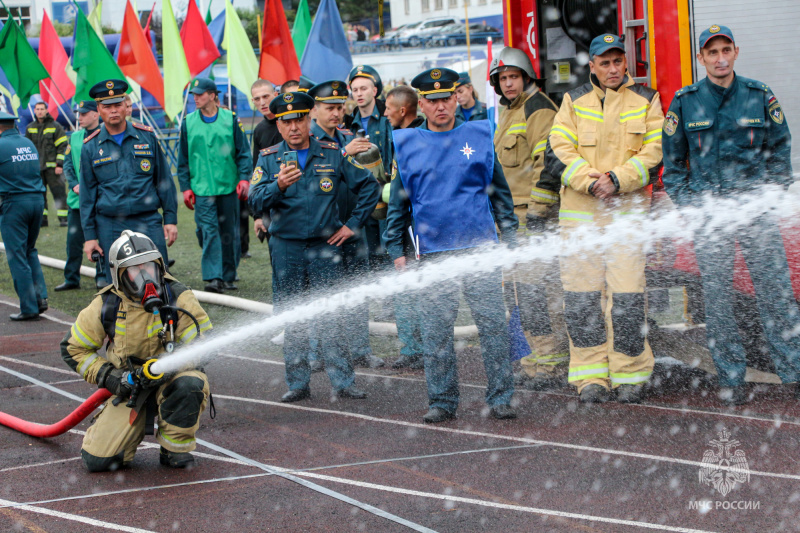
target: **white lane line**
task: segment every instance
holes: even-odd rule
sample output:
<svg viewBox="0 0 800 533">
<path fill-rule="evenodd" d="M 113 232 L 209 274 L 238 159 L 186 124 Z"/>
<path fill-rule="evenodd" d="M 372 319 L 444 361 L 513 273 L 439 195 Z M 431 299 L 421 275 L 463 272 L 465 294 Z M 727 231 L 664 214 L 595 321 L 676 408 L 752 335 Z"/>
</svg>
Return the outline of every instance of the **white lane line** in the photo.
<svg viewBox="0 0 800 533">
<path fill-rule="evenodd" d="M 68 322 L 50 315 L 46 314 L 40 314 L 39 316 L 46 319 L 63 325 L 72 326 L 74 322 Z M 19 303 L 11 302 L 0 299 L 0 304 L 4 304 L 13 307 L 19 307 Z"/>
<path fill-rule="evenodd" d="M 86 399 L 59 389 L 33 377 L 21 373 L 0 365 L 0 370 L 44 388 L 51 391 L 79 402 L 83 403 Z"/>
<path fill-rule="evenodd" d="M 51 461 L 26 465 L 11 467 L 0 469 L 0 472 L 6 472 L 16 470 L 47 466 L 55 464 L 60 464 L 65 462 L 76 461 L 81 459 L 81 457 L 73 457 L 71 458 Z"/>
<path fill-rule="evenodd" d="M 45 508 L 22 504 L 17 504 L 12 501 L 4 500 L 0 499 L 0 505 L 7 507 L 13 507 L 18 510 L 22 510 L 72 521 L 80 522 L 88 525 L 129 533 L 156 533 L 148 530 L 116 524 L 78 515 L 53 510 Z"/>
<path fill-rule="evenodd" d="M 300 476 L 329 481 L 354 486 L 399 494 L 478 505 L 486 507 L 559 517 L 621 525 L 681 533 L 714 533 L 708 531 L 628 520 L 545 509 L 499 503 L 488 501 L 442 494 L 430 493 L 352 480 L 308 472 L 297 474 Z"/>
<path fill-rule="evenodd" d="M 86 382 L 82 379 L 72 379 L 70 380 L 63 380 L 52 382 L 48 382 L 48 384 L 53 385 L 68 384 L 77 383 L 81 383 Z M 34 388 L 39 386 L 32 384 L 30 385 L 24 385 L 15 388 L 23 389 Z"/>
<path fill-rule="evenodd" d="M 50 366 L 23 360 L 17 359 L 10 357 L 4 356 L 0 356 L 0 360 L 28 366 L 35 368 L 43 369 L 62 374 L 74 376 L 79 375 L 75 372 L 67 369 L 55 367 Z"/>
<path fill-rule="evenodd" d="M 295 405 L 256 399 L 215 394 L 216 398 L 259 404 L 311 412 L 355 418 L 368 421 L 447 433 L 481 437 L 493 439 L 514 441 L 524 443 L 597 453 L 623 456 L 698 467 L 705 466 L 702 462 L 615 449 L 601 448 L 521 437 L 444 427 L 376 417 L 355 413 Z M 750 470 L 750 474 L 783 479 L 800 480 L 800 475 L 788 474 Z M 717 468 L 734 471 L 735 467 L 727 467 L 721 465 Z"/>
<path fill-rule="evenodd" d="M 754 416 L 689 408 L 680 408 L 643 403 L 641 404 L 626 404 L 626 408 L 664 410 L 684 414 L 697 414 L 764 422 L 774 424 L 778 427 L 782 425 L 800 426 L 800 422 L 785 420 L 778 417 Z M 356 375 L 360 376 L 395 380 L 426 383 L 425 379 L 397 376 L 356 371 Z M 225 357 L 278 366 L 285 366 L 284 362 L 235 355 L 224 353 L 219 354 Z M 577 400 L 577 396 L 556 392 L 541 391 L 537 392 L 517 388 L 514 393 L 522 393 L 530 396 L 535 395 L 542 395 L 553 396 Z M 485 386 L 466 383 L 459 383 L 460 387 L 485 390 Z"/>
</svg>

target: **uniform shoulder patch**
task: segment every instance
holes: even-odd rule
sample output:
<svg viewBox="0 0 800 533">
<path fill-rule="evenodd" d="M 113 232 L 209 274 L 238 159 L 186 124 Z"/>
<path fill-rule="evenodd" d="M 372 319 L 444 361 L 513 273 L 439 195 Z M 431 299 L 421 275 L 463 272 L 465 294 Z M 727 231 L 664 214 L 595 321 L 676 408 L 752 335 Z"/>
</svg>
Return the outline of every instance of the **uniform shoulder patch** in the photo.
<svg viewBox="0 0 800 533">
<path fill-rule="evenodd" d="M 131 125 L 135 128 L 145 131 L 152 132 L 154 131 L 153 128 L 147 125 L 140 123 L 136 122 L 132 122 Z"/>
<path fill-rule="evenodd" d="M 673 111 L 669 111 L 666 116 L 663 125 L 663 131 L 669 136 L 674 135 L 677 130 L 680 120 L 677 114 Z"/>
<path fill-rule="evenodd" d="M 270 155 L 278 152 L 278 149 L 279 145 L 277 144 L 270 147 L 260 150 L 260 155 Z"/>
<path fill-rule="evenodd" d="M 582 96 L 592 92 L 593 88 L 591 83 L 587 83 L 574 89 L 568 92 L 569 96 L 570 96 L 573 102 Z"/>
<path fill-rule="evenodd" d="M 342 127 L 337 127 L 337 130 L 347 136 L 352 136 L 354 135 L 349 129 Z"/>
<path fill-rule="evenodd" d="M 698 86 L 695 84 L 693 84 L 682 88 L 678 90 L 675 94 L 676 97 L 680 97 L 688 93 L 695 92 L 698 90 Z"/>
<path fill-rule="evenodd" d="M 84 144 L 88 142 L 91 139 L 97 136 L 100 132 L 100 128 L 98 128 L 90 135 L 85 138 L 83 142 Z"/>
<path fill-rule="evenodd" d="M 326 141 L 319 141 L 320 146 L 324 148 L 336 150 L 339 150 L 339 146 L 335 143 Z"/>
<path fill-rule="evenodd" d="M 534 95 L 526 100 L 524 107 L 526 121 L 534 112 L 542 110 L 551 110 L 557 113 L 558 109 L 550 98 L 549 98 L 540 91 L 537 91 Z"/>
<path fill-rule="evenodd" d="M 658 93 L 657 91 L 651 88 L 636 83 L 628 87 L 628 89 L 640 96 L 648 100 L 648 102 L 652 102 L 655 97 Z"/>
</svg>

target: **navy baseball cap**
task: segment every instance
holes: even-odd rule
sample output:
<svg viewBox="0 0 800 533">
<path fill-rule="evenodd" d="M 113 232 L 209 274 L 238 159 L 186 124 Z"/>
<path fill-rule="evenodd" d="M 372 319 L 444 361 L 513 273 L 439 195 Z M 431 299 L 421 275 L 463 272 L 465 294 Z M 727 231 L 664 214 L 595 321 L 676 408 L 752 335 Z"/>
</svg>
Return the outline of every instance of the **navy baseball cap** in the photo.
<svg viewBox="0 0 800 533">
<path fill-rule="evenodd" d="M 735 45 L 735 43 L 732 31 L 728 27 L 719 25 L 713 25 L 701 32 L 699 39 L 699 47 L 700 49 L 704 48 L 709 41 L 715 37 L 722 36 L 728 39 Z"/>
<path fill-rule="evenodd" d="M 306 93 L 298 91 L 280 94 L 273 99 L 269 106 L 270 111 L 277 119 L 284 120 L 289 120 L 301 118 L 307 114 L 315 106 L 315 100 Z"/>
<path fill-rule="evenodd" d="M 93 86 L 89 91 L 89 95 L 98 103 L 111 104 L 125 101 L 125 94 L 129 87 L 125 80 L 111 79 L 110 80 L 102 81 Z"/>
<path fill-rule="evenodd" d="M 220 93 L 214 81 L 208 78 L 196 78 L 191 84 L 190 92 L 197 95 L 202 94 L 206 92 Z"/>
<path fill-rule="evenodd" d="M 454 92 L 459 79 L 459 74 L 451 69 L 443 68 L 438 68 L 425 71 L 415 77 L 411 82 L 411 86 L 418 90 L 419 95 L 430 100 L 446 98 L 450 97 Z"/>
<path fill-rule="evenodd" d="M 612 34 L 604 34 L 594 38 L 591 42 L 589 52 L 590 58 L 601 55 L 612 49 L 617 49 L 625 53 L 625 46 L 619 36 Z"/>
<path fill-rule="evenodd" d="M 84 113 L 92 111 L 97 112 L 97 103 L 93 100 L 84 100 L 79 102 L 77 110 L 78 113 Z"/>
</svg>

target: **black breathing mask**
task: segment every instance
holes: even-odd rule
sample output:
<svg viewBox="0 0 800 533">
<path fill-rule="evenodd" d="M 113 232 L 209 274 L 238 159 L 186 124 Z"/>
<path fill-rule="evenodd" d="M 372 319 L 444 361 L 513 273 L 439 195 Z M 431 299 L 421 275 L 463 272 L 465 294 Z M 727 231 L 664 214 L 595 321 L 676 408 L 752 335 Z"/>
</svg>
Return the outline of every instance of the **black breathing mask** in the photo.
<svg viewBox="0 0 800 533">
<path fill-rule="evenodd" d="M 141 303 L 145 311 L 152 314 L 164 305 L 164 288 L 163 275 L 160 266 L 155 262 L 151 261 L 143 264 L 129 266 L 120 276 L 120 281 L 122 289 L 125 295 L 132 300 Z"/>
</svg>

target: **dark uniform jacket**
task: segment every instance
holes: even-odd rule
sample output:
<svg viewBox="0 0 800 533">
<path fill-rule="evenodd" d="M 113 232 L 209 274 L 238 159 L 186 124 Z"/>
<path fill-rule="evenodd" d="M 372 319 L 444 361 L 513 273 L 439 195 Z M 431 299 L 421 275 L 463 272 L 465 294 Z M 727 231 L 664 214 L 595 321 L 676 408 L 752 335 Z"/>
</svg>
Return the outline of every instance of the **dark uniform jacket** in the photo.
<svg viewBox="0 0 800 533">
<path fill-rule="evenodd" d="M 21 136 L 19 131 L 14 127 L 0 134 L 0 216 L 2 216 L 2 199 L 6 196 L 14 194 L 39 193 L 45 192 L 45 188 L 39 172 L 39 157 L 35 146 L 32 141 Z"/>
<path fill-rule="evenodd" d="M 379 100 L 376 99 L 376 104 L 373 110 L 366 134 L 370 137 L 370 142 L 374 144 L 379 148 L 384 167 L 388 168 L 390 163 L 394 157 L 394 147 L 392 141 L 392 126 L 388 119 L 382 115 L 382 111 L 378 104 Z M 354 112 L 350 129 L 354 134 L 358 131 L 364 129 L 361 120 L 360 110 L 357 107 Z M 386 109 L 384 104 L 383 109 Z"/>
<path fill-rule="evenodd" d="M 475 104 L 471 115 L 468 121 L 484 120 L 488 118 L 487 108 L 485 104 L 476 99 L 475 100 Z M 463 112 L 462 108 L 459 104 L 456 111 L 456 116 L 462 120 L 465 120 L 465 116 Z"/>
<path fill-rule="evenodd" d="M 277 179 L 284 152 L 291 150 L 285 141 L 262 151 L 253 174 L 249 199 L 252 211 L 268 213 L 271 221 L 268 233 L 283 239 L 307 240 L 328 238 L 346 224 L 355 233 L 364 224 L 377 204 L 380 193 L 380 186 L 371 173 L 349 156 L 344 156 L 338 145 L 328 142 L 320 142 L 311 136 L 306 164 L 301 179 L 282 192 L 278 187 Z M 348 219 L 338 211 L 338 193 L 343 186 L 357 193 L 358 201 Z"/>
<path fill-rule="evenodd" d="M 65 154 L 68 143 L 68 139 L 62 126 L 55 121 L 48 113 L 42 123 L 37 120 L 28 125 L 26 136 L 34 142 L 39 154 L 40 171 L 49 168 L 63 167 L 65 158 Z"/>
<path fill-rule="evenodd" d="M 337 128 L 333 139 L 313 120 L 311 127 L 311 135 L 319 141 L 335 143 L 343 152 L 346 146 L 354 139 L 353 133 L 344 128 Z M 345 187 L 339 189 L 338 204 L 338 208 L 342 219 L 347 220 L 351 215 L 358 201 L 358 192 Z"/>
<path fill-rule="evenodd" d="M 103 124 L 97 132 L 85 139 L 81 155 L 80 174 L 80 214 L 86 240 L 97 240 L 96 221 L 97 214 L 109 217 L 125 217 L 151 213 L 162 209 L 164 225 L 177 224 L 177 193 L 169 165 L 152 128 L 139 124 L 127 123 L 121 147 L 116 143 Z"/>
<path fill-rule="evenodd" d="M 253 167 L 256 166 L 261 150 L 265 149 L 280 143 L 283 139 L 277 127 L 277 119 L 271 119 L 265 118 L 253 129 L 252 149 L 253 163 Z"/>
<path fill-rule="evenodd" d="M 760 82 L 736 75 L 731 87 L 723 88 L 705 79 L 677 91 L 664 122 L 663 135 L 664 170 L 663 181 L 666 189 L 675 204 L 686 205 L 706 191 L 716 194 L 734 194 L 753 189 L 763 184 L 778 184 L 787 187 L 793 182 L 791 162 L 791 135 L 780 105 L 768 86 Z"/>
<path fill-rule="evenodd" d="M 388 253 L 393 261 L 404 255 L 403 240 L 407 230 L 411 204 L 398 173 L 394 163 L 392 171 L 391 191 L 387 219 L 387 225 L 384 235 Z M 519 223 L 514 211 L 514 205 L 510 189 L 504 175 L 502 167 L 495 154 L 492 182 L 488 194 L 495 220 L 500 229 L 502 241 L 516 246 L 517 239 L 516 234 Z M 457 117 L 455 121 L 454 128 L 465 122 Z M 429 130 L 426 120 L 419 128 Z"/>
</svg>

